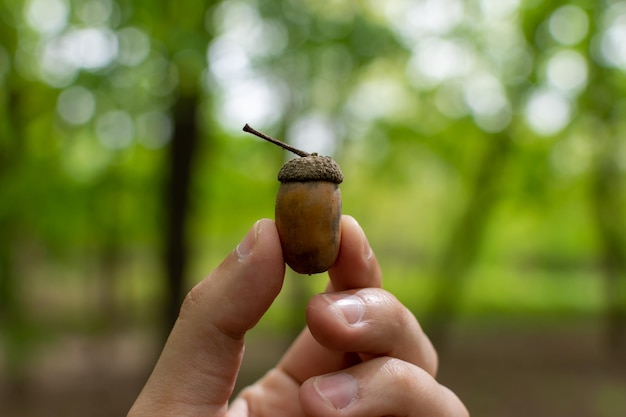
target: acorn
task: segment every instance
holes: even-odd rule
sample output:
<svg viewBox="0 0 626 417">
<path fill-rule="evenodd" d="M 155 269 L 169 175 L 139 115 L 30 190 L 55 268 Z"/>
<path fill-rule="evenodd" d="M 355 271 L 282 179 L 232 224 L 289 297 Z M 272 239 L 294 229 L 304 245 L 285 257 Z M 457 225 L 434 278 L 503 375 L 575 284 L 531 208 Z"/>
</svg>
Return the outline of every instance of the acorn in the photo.
<svg viewBox="0 0 626 417">
<path fill-rule="evenodd" d="M 257 131 L 246 124 L 243 130 L 273 143 L 299 156 L 286 162 L 279 171 L 278 178 L 281 184 L 277 194 L 275 209 L 275 220 L 285 261 L 293 270 L 301 274 L 312 274 L 325 272 L 332 266 L 338 256 L 341 237 L 341 193 L 338 185 L 343 181 L 343 175 L 338 165 L 332 158 L 314 153 L 310 154 Z"/>
</svg>

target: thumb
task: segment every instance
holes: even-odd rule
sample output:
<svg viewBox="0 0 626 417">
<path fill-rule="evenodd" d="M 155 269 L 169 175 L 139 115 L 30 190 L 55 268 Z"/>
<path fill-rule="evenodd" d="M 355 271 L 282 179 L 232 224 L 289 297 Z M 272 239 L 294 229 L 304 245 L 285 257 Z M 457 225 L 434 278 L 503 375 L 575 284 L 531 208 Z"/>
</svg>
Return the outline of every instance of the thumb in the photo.
<svg viewBox="0 0 626 417">
<path fill-rule="evenodd" d="M 256 223 L 239 245 L 208 277 L 193 288 L 186 297 L 177 320 L 153 372 L 130 412 L 129 417 L 161 415 L 181 417 L 195 415 L 213 416 L 224 412 L 232 392 L 243 354 L 244 346 L 243 338 L 247 330 L 253 327 L 269 307 L 281 289 L 285 270 L 279 239 L 274 223 L 266 219 Z"/>
</svg>

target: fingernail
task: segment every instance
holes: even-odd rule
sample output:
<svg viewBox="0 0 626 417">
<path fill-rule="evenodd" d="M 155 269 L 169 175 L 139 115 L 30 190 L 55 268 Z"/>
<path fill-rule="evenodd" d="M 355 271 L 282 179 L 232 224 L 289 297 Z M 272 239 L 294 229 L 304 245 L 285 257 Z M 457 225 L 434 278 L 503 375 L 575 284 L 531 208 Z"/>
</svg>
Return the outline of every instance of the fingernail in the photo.
<svg viewBox="0 0 626 417">
<path fill-rule="evenodd" d="M 242 261 L 251 254 L 253 250 L 255 245 L 259 227 L 259 221 L 257 221 L 252 228 L 236 248 L 236 252 L 239 260 Z"/>
<path fill-rule="evenodd" d="M 319 395 L 333 407 L 338 410 L 344 409 L 346 408 L 356 401 L 356 398 L 358 390 L 357 381 L 352 375 L 345 373 L 339 373 L 328 376 L 317 377 L 314 381 L 314 386 Z"/>
<path fill-rule="evenodd" d="M 330 308 L 342 319 L 350 326 L 354 326 L 360 323 L 364 316 L 365 312 L 365 306 L 363 302 L 359 297 L 352 295 L 330 294 L 321 294 L 329 304 Z"/>
<path fill-rule="evenodd" d="M 373 251 L 365 234 L 363 230 L 361 228 L 362 237 L 363 249 L 363 253 L 364 259 L 368 261 L 372 258 L 373 254 Z"/>
<path fill-rule="evenodd" d="M 353 218 L 353 220 L 358 227 L 361 233 L 361 240 L 363 256 L 365 260 L 369 260 L 373 255 L 373 252 L 368 240 L 362 228 L 356 219 Z"/>
</svg>

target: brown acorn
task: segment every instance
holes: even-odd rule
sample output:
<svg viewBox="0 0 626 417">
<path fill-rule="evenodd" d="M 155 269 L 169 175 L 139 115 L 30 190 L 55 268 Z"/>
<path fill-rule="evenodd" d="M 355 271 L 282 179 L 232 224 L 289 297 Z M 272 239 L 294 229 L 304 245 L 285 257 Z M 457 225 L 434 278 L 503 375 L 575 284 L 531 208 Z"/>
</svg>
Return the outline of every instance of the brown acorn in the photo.
<svg viewBox="0 0 626 417">
<path fill-rule="evenodd" d="M 313 274 L 327 271 L 337 259 L 341 237 L 341 193 L 338 185 L 343 181 L 343 175 L 339 167 L 332 158 L 304 152 L 255 130 L 246 124 L 243 130 L 276 144 L 300 156 L 285 163 L 279 172 L 278 179 L 281 183 L 277 196 L 275 210 L 275 220 L 285 261 L 294 271 L 303 274 Z"/>
</svg>

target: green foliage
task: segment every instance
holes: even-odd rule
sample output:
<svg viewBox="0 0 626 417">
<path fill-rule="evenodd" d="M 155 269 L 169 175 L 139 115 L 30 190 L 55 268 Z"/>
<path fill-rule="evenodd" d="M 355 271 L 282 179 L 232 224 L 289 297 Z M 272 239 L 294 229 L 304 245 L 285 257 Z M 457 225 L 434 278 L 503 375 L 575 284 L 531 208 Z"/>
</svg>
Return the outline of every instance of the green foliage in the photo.
<svg viewBox="0 0 626 417">
<path fill-rule="evenodd" d="M 323 2 L 301 0 L 186 2 L 126 0 L 3 0 L 0 4 L 0 206 L 2 277 L 24 306 L 33 304 L 34 295 L 18 284 L 25 280 L 43 288 L 55 288 L 71 268 L 71 286 L 84 289 L 109 276 L 84 272 L 112 268 L 124 279 L 111 279 L 110 298 L 121 299 L 117 311 L 132 307 L 138 319 L 144 319 L 162 295 L 161 265 L 165 198 L 162 187 L 169 174 L 166 164 L 175 122 L 174 105 L 181 96 L 198 95 L 202 102 L 195 119 L 203 136 L 192 175 L 192 206 L 186 228 L 191 232 L 189 285 L 205 276 L 233 247 L 258 217 L 272 217 L 277 174 L 284 153 L 239 131 L 245 121 L 308 150 L 332 153 L 344 170 L 344 210 L 362 223 L 380 260 L 390 289 L 417 311 L 437 301 L 437 288 L 450 294 L 458 290 L 463 311 L 495 314 L 521 312 L 598 314 L 603 310 L 602 270 L 611 240 L 618 248 L 626 236 L 624 219 L 626 158 L 624 104 L 626 58 L 610 36 L 618 8 L 611 2 L 446 2 L 401 1 Z M 566 4 L 587 22 L 587 34 L 560 25 L 555 13 Z M 96 303 L 88 313 L 99 319 L 111 312 Z M 270 313 L 280 324 L 280 312 L 291 307 L 286 301 Z M 30 279 L 32 264 L 49 273 Z M 619 266 L 625 244 L 611 254 Z M 72 293 L 72 298 L 95 297 L 86 290 Z M 28 318 L 30 307 L 12 312 Z M 583 63 L 577 74 L 572 63 Z M 624 280 L 624 265 L 616 273 Z"/>
</svg>

